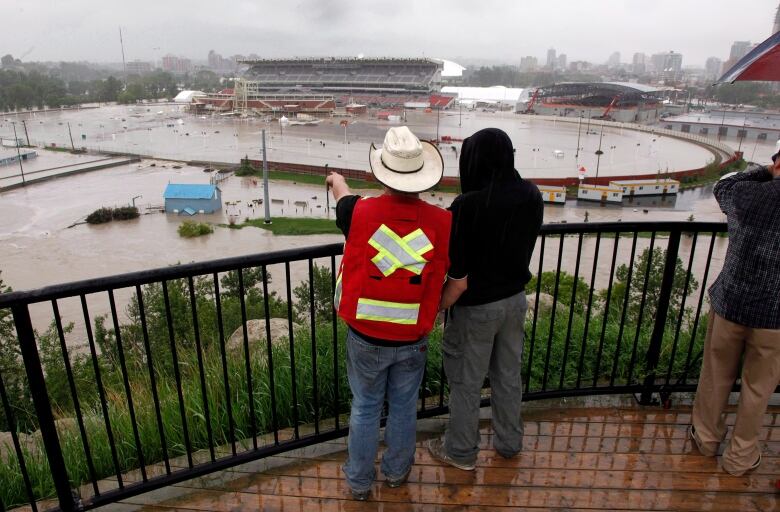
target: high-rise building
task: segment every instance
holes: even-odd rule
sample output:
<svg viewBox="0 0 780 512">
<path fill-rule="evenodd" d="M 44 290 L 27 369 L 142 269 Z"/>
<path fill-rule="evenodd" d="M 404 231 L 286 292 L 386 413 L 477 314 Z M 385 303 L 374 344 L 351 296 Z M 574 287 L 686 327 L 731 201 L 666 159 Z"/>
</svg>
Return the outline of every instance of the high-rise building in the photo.
<svg viewBox="0 0 780 512">
<path fill-rule="evenodd" d="M 777 9 L 773 27 L 772 35 L 777 33 L 780 32 L 780 5 L 778 5 L 778 9 Z"/>
<path fill-rule="evenodd" d="M 635 53 L 633 57 L 632 64 L 632 69 L 633 73 L 638 74 L 642 74 L 646 72 L 646 55 L 643 53 Z"/>
<path fill-rule="evenodd" d="M 682 54 L 671 51 L 669 52 L 661 53 L 652 55 L 651 60 L 654 70 L 654 71 L 660 78 L 665 80 L 676 81 L 682 78 Z"/>
<path fill-rule="evenodd" d="M 564 53 L 562 53 L 558 55 L 557 60 L 557 69 L 564 70 L 566 69 L 567 61 L 567 55 Z"/>
<path fill-rule="evenodd" d="M 520 65 L 520 72 L 528 72 L 536 70 L 538 67 L 538 58 L 531 56 L 526 56 L 521 58 Z"/>
<path fill-rule="evenodd" d="M 617 51 L 612 53 L 607 61 L 607 66 L 610 68 L 616 68 L 620 66 L 621 61 L 621 57 L 620 52 L 617 52 Z"/>
<path fill-rule="evenodd" d="M 729 61 L 733 61 L 735 62 L 742 58 L 746 54 L 747 54 L 751 47 L 751 43 L 748 41 L 736 41 L 732 44 L 729 57 Z"/>
<path fill-rule="evenodd" d="M 162 58 L 162 69 L 166 71 L 177 73 L 184 73 L 188 72 L 192 70 L 192 64 L 190 60 L 185 58 L 182 58 L 169 54 Z"/>
<path fill-rule="evenodd" d="M 723 62 L 719 58 L 715 57 L 711 57 L 706 60 L 705 69 L 705 74 L 706 78 L 711 79 L 717 78 L 720 76 Z"/>
<path fill-rule="evenodd" d="M 547 54 L 546 67 L 550 68 L 551 69 L 555 69 L 557 62 L 556 54 L 556 50 L 554 48 L 550 48 L 549 50 L 548 48 Z"/>
<path fill-rule="evenodd" d="M 152 65 L 150 62 L 146 62 L 138 60 L 134 60 L 126 63 L 126 70 L 128 74 L 142 75 L 148 73 L 152 71 Z"/>
<path fill-rule="evenodd" d="M 225 70 L 230 69 L 234 67 L 234 62 L 230 59 L 223 58 L 220 54 L 216 53 L 214 50 L 210 50 L 208 54 L 208 65 L 210 69 L 217 70 Z"/>
</svg>

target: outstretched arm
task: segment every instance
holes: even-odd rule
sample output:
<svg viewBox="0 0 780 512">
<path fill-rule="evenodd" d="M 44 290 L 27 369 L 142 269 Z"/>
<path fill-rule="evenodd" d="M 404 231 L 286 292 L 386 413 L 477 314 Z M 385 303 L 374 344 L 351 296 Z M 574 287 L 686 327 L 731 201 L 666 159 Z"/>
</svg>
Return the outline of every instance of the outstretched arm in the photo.
<svg viewBox="0 0 780 512">
<path fill-rule="evenodd" d="M 352 194 L 343 176 L 335 172 L 331 172 L 326 179 L 326 183 L 332 191 L 336 204 L 343 197 Z"/>
<path fill-rule="evenodd" d="M 717 183 L 714 188 L 713 193 L 722 211 L 727 215 L 735 213 L 741 203 L 752 195 L 752 189 L 760 183 L 768 181 L 772 179 L 771 169 L 763 166 L 755 166 L 745 171 L 731 173 L 722 177 Z"/>
</svg>

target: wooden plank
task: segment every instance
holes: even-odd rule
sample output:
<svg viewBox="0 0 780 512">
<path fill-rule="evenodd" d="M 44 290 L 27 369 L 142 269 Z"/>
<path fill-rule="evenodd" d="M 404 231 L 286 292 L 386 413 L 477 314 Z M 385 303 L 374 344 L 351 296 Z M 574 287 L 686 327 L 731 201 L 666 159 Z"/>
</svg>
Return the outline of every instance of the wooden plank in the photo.
<svg viewBox="0 0 780 512">
<path fill-rule="evenodd" d="M 527 421 L 523 424 L 525 435 L 563 436 L 587 436 L 645 438 L 687 438 L 688 424 L 627 423 L 579 422 Z M 780 441 L 780 427 L 767 427 L 760 430 L 760 440 Z M 495 435 L 490 425 L 480 429 L 481 433 L 490 436 Z"/>
<path fill-rule="evenodd" d="M 448 466 L 414 465 L 408 482 L 419 483 L 441 483 L 470 486 L 509 486 L 513 487 L 568 488 L 636 489 L 743 492 L 748 493 L 773 493 L 776 479 L 774 475 L 752 475 L 736 477 L 720 472 L 705 476 L 699 473 L 651 472 L 628 470 L 582 469 L 550 469 L 536 468 L 532 471 L 522 471 L 515 468 L 481 467 L 473 472 L 467 472 Z M 277 467 L 269 470 L 265 475 L 327 479 L 342 479 L 341 462 L 325 461 L 317 463 Z M 253 480 L 251 476 L 237 484 L 242 485 Z M 225 490 L 239 490 L 229 484 Z"/>
<path fill-rule="evenodd" d="M 522 415 L 529 420 L 542 419 L 549 421 L 568 421 L 588 423 L 598 422 L 611 423 L 609 422 L 658 423 L 689 424 L 691 420 L 690 410 L 684 411 L 669 411 L 656 408 L 619 410 L 614 408 L 597 408 L 589 409 L 573 408 L 568 410 L 564 409 L 553 409 L 543 414 L 539 411 L 532 411 L 524 410 Z M 780 412 L 768 412 L 764 417 L 763 426 L 780 426 Z M 725 415 L 726 424 L 732 426 L 736 418 L 736 413 L 730 412 Z"/>
<path fill-rule="evenodd" d="M 502 506 L 533 508 L 575 507 L 600 510 L 631 509 L 649 510 L 712 511 L 745 512 L 775 510 L 778 503 L 773 493 L 702 492 L 676 490 L 646 490 L 589 488 L 523 487 L 492 485 L 473 486 L 453 484 L 445 481 L 435 483 L 409 483 L 396 489 L 391 489 L 376 482 L 372 490 L 372 501 L 401 503 L 459 505 L 493 507 Z M 224 495 L 226 500 L 235 507 L 248 506 L 258 507 L 258 495 L 313 497 L 340 499 L 350 492 L 344 479 L 336 479 L 258 475 L 238 491 Z"/>
<path fill-rule="evenodd" d="M 503 468 L 513 468 L 517 470 L 540 469 L 582 469 L 615 470 L 655 472 L 682 472 L 711 474 L 720 471 L 717 459 L 700 455 L 676 454 L 620 454 L 545 452 L 524 452 L 511 459 L 506 459 L 500 456 L 493 450 L 480 450 L 477 456 L 476 467 Z M 764 457 L 761 466 L 752 474 L 780 475 L 780 458 Z M 432 458 L 427 449 L 417 449 L 415 456 L 415 464 L 441 466 L 440 462 Z M 318 461 L 335 461 L 343 463 L 346 459 L 346 450 L 319 457 Z M 300 459 L 290 458 L 290 463 L 313 463 L 312 459 Z M 376 461 L 378 462 L 381 456 L 381 452 Z"/>
<path fill-rule="evenodd" d="M 486 509 L 481 506 L 473 506 L 387 502 L 376 501 L 358 502 L 347 496 L 341 499 L 286 496 L 256 495 L 255 508 L 248 506 L 235 507 L 235 502 L 249 505 L 250 499 L 233 493 L 226 493 L 204 490 L 196 497 L 171 503 L 143 506 L 143 512 L 168 512 L 172 510 L 201 511 L 210 511 L 261 510 L 265 512 L 366 512 L 371 511 L 394 512 L 416 511 L 425 512 L 481 512 Z M 553 508 L 533 508 L 534 512 L 562 512 L 559 507 Z M 592 512 L 593 509 L 565 508 L 566 512 Z M 495 505 L 490 509 L 516 510 L 516 507 Z M 609 512 L 630 512 L 626 509 L 616 509 Z"/>
</svg>

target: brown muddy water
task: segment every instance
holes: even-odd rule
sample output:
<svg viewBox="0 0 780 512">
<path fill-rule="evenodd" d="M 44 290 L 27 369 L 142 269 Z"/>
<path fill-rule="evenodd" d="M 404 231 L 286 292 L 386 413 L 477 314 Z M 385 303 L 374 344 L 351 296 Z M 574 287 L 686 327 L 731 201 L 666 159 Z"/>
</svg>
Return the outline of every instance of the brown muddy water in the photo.
<svg viewBox="0 0 780 512">
<path fill-rule="evenodd" d="M 241 219 L 263 217 L 262 206 L 251 207 L 251 200 L 263 197 L 262 181 L 249 178 L 230 177 L 220 185 L 225 208 L 221 213 L 195 216 L 194 220 L 215 224 L 212 235 L 191 239 L 181 238 L 176 231 L 184 217 L 155 211 L 163 203 L 162 194 L 167 183 L 207 183 L 210 175 L 197 166 L 174 169 L 171 162 L 145 160 L 140 163 L 56 179 L 0 194 L 0 268 L 4 282 L 17 290 L 33 289 L 54 284 L 192 262 L 343 241 L 340 235 L 294 236 L 275 236 L 269 231 L 252 227 L 236 230 L 215 225 L 227 223 L 229 213 Z M 693 215 L 696 220 L 724 220 L 710 191 L 700 189 L 680 194 L 677 198 L 646 198 L 628 206 L 608 206 L 572 201 L 565 206 L 545 206 L 545 222 L 582 222 L 587 212 L 589 222 L 684 220 Z M 271 205 L 272 216 L 326 216 L 324 187 L 280 181 L 270 183 L 269 196 L 283 202 Z M 133 199 L 145 214 L 138 219 L 95 226 L 80 223 L 87 214 L 102 206 L 130 205 Z M 84 339 L 83 315 L 77 300 L 64 300 L 59 303 L 64 322 L 75 322 L 74 332 L 68 338 L 80 346 Z M 603 239 L 599 252 L 595 282 L 599 289 L 607 286 L 614 239 Z M 595 238 L 585 238 L 579 272 L 589 283 L 593 267 Z M 561 260 L 561 269 L 574 274 L 577 237 L 566 237 Z M 52 319 L 51 304 L 38 304 L 31 309 L 36 328 L 44 330 Z M 697 242 L 693 268 L 695 275 L 702 275 L 710 238 L 704 237 Z M 558 256 L 558 239 L 549 239 L 545 245 L 543 269 L 555 270 Z M 88 296 L 91 317 L 109 314 L 107 295 Z M 716 239 L 709 282 L 716 276 L 725 253 L 726 239 Z M 272 289 L 286 296 L 284 266 L 271 266 Z M 306 263 L 293 263 L 291 267 L 292 287 L 308 277 Z M 628 262 L 632 240 L 623 238 L 618 241 L 618 262 Z M 441 206 L 448 206 L 455 195 L 426 193 L 424 199 Z M 121 321 L 132 290 L 118 290 L 117 297 Z M 692 244 L 690 238 L 683 238 L 679 255 L 687 265 Z M 537 272 L 540 248 L 538 243 L 531 271 Z M 648 238 L 639 238 L 637 254 L 650 243 Z M 661 238 L 655 246 L 665 246 L 666 240 Z M 370 190 L 362 193 L 376 194 L 380 191 Z M 306 207 L 294 205 L 305 201 Z"/>
</svg>

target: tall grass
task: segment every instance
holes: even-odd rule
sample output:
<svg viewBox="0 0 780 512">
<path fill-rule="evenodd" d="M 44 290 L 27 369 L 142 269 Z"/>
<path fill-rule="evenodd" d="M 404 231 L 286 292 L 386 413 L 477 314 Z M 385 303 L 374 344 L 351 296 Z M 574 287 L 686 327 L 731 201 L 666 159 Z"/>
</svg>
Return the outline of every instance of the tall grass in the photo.
<svg viewBox="0 0 780 512">
<path fill-rule="evenodd" d="M 238 452 L 253 449 L 253 437 L 274 432 L 274 412 L 279 430 L 299 425 L 348 413 L 350 394 L 346 376 L 345 325 L 339 321 L 336 343 L 329 317 L 316 316 L 313 348 L 309 320 L 294 312 L 294 320 L 308 327 L 295 327 L 292 344 L 287 337 L 274 341 L 271 348 L 272 370 L 265 341 L 251 344 L 247 354 L 243 345 L 225 349 L 225 369 L 215 308 L 207 286 L 196 283 L 201 355 L 197 352 L 186 286 L 168 282 L 178 366 L 174 367 L 164 312 L 160 307 L 160 290 L 151 285 L 144 290 L 155 385 L 151 381 L 141 329 L 132 305 L 129 309 L 130 323 L 121 327 L 126 368 L 140 446 L 136 444 L 121 366 L 118 362 L 116 333 L 97 318 L 94 337 L 102 350 L 98 363 L 117 459 L 115 466 L 92 360 L 87 355 L 71 355 L 75 383 L 96 478 L 101 479 L 140 467 L 139 449 L 146 466 L 164 460 L 164 447 L 169 459 L 187 454 L 184 421 L 191 452 L 235 444 Z M 582 300 L 558 306 L 551 335 L 552 311 L 540 306 L 535 325 L 532 311 L 526 316 L 526 337 L 522 371 L 531 391 L 574 388 L 580 380 L 580 386 L 641 383 L 646 373 L 644 364 L 653 322 L 630 313 L 637 308 L 629 300 L 627 314 L 622 311 L 624 294 L 616 292 L 607 308 L 596 299 L 592 310 L 586 310 Z M 657 375 L 664 375 L 671 364 L 673 377 L 683 374 L 687 353 L 697 354 L 704 342 L 706 319 L 701 318 L 694 338 L 689 317 L 683 324 L 672 360 L 676 315 L 670 315 L 663 341 Z M 57 418 L 74 418 L 74 411 L 61 354 L 56 352 L 56 340 L 49 332 L 39 338 L 48 387 Z M 69 477 L 74 488 L 91 481 L 84 444 L 75 420 L 58 421 L 59 438 Z M 36 499 L 54 496 L 54 487 L 40 436 L 34 433 L 24 449 L 24 458 Z M 11 450 L 0 458 L 0 499 L 5 509 L 28 501 L 16 455 Z M 441 369 L 442 330 L 438 327 L 430 335 L 426 379 L 421 394 L 437 405 L 444 381 Z M 240 304 L 228 279 L 223 281 L 222 314 L 226 334 L 241 326 Z M 263 298 L 251 285 L 258 276 L 244 273 L 248 318 L 264 318 Z M 271 295 L 269 313 L 273 317 L 285 317 L 293 308 Z M 157 393 L 163 429 L 160 433 L 153 394 Z M 177 386 L 174 369 L 180 373 L 181 394 Z M 698 375 L 698 366 L 687 372 L 692 379 Z M 250 363 L 251 390 L 246 368 L 247 357 Z M 321 429 L 332 428 L 332 422 L 325 421 Z M 295 362 L 295 384 L 292 375 L 292 358 Z M 315 355 L 317 393 L 315 410 Z M 329 284 L 329 274 L 321 278 Z"/>
</svg>

